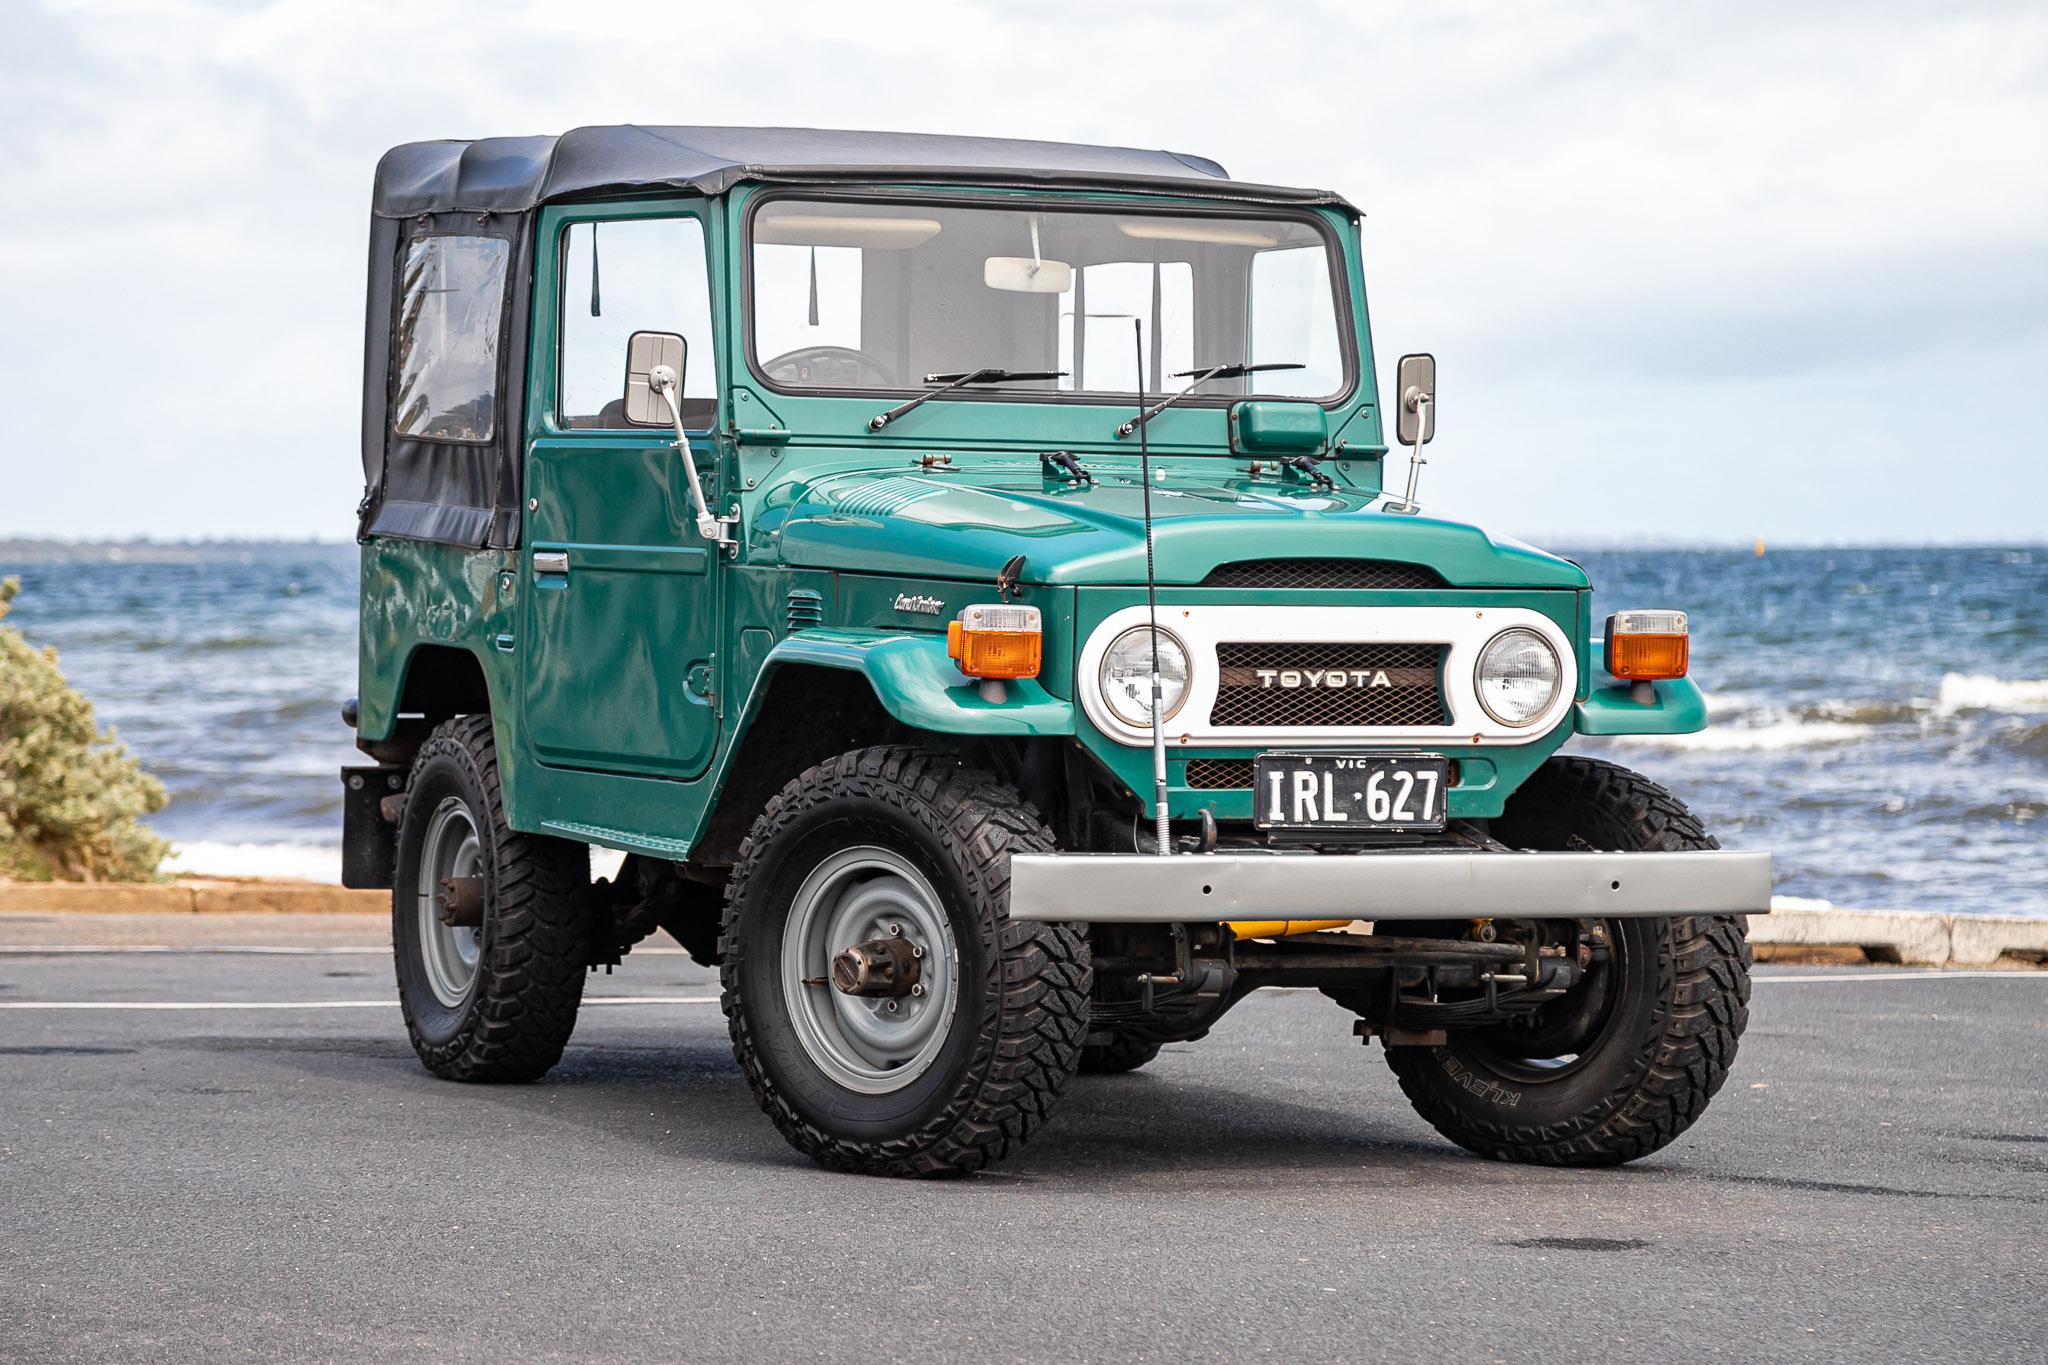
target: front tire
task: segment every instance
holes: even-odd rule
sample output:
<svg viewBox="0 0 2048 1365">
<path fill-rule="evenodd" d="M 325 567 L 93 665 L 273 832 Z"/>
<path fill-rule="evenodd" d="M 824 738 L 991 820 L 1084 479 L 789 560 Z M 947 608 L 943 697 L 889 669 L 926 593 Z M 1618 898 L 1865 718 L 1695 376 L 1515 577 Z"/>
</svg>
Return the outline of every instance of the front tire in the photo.
<svg viewBox="0 0 2048 1365">
<path fill-rule="evenodd" d="M 1725 1080 L 1747 1021 L 1751 958 L 1744 921 L 1739 915 L 1603 920 L 1606 954 L 1571 992 L 1522 1025 L 1451 1031 L 1443 1047 L 1388 1047 L 1386 1060 L 1417 1112 L 1444 1136 L 1483 1157 L 1557 1166 L 1606 1166 L 1640 1158 L 1668 1144 L 1693 1123 Z M 1642 775 L 1597 759 L 1553 756 L 1511 799 L 1493 831 L 1505 844 L 1540 850 L 1682 851 L 1720 846 L 1678 799 Z"/>
<path fill-rule="evenodd" d="M 575 1025 L 588 955 L 588 915 L 582 899 L 588 884 L 588 852 L 583 844 L 517 832 L 505 824 L 491 721 L 486 714 L 449 720 L 434 731 L 415 759 L 400 825 L 393 891 L 393 946 L 401 1006 L 413 1048 L 426 1068 L 447 1080 L 524 1081 L 540 1077 L 558 1061 Z M 442 923 L 436 898 L 442 878 L 482 878 L 482 922 L 465 928 Z"/>
<path fill-rule="evenodd" d="M 1048 1116 L 1076 1066 L 1088 1016 L 1090 976 L 1086 941 L 1071 925 L 1010 921 L 1007 909 L 1010 856 L 1051 849 L 1051 836 L 1014 790 L 948 756 L 896 745 L 854 751 L 804 772 L 768 804 L 743 845 L 730 884 L 721 941 L 723 1001 L 735 1054 L 760 1105 L 792 1145 L 829 1169 L 880 1175 L 950 1175 L 973 1171 L 1013 1152 Z M 920 993 L 889 997 L 847 994 L 834 983 L 833 957 L 857 943 L 890 936 L 908 939 L 918 952 Z"/>
</svg>

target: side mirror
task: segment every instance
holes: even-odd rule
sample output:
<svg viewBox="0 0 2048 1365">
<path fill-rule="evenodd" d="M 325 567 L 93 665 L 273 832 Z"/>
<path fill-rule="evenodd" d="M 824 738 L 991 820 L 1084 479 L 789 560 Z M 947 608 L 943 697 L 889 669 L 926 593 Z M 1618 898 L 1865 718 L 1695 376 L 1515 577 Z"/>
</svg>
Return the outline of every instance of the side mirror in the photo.
<svg viewBox="0 0 2048 1365">
<path fill-rule="evenodd" d="M 1434 402 L 1436 378 L 1436 364 L 1432 354 L 1420 353 L 1403 356 L 1398 363 L 1396 390 L 1398 397 L 1397 422 L 1397 439 L 1400 444 L 1418 446 L 1432 440 L 1434 433 Z"/>
<path fill-rule="evenodd" d="M 672 426 L 676 418 L 652 381 L 655 371 L 664 367 L 672 378 L 675 399 L 680 402 L 687 350 L 685 339 L 677 334 L 642 331 L 631 334 L 628 342 L 623 412 L 627 421 L 637 425 Z"/>
</svg>

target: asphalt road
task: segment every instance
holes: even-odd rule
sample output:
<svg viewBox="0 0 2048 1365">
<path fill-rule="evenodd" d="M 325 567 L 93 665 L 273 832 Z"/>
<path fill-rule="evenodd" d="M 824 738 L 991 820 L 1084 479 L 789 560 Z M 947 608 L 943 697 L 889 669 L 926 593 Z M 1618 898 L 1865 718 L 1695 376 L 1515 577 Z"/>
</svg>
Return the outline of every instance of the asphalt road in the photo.
<svg viewBox="0 0 2048 1365">
<path fill-rule="evenodd" d="M 316 951 L 376 937 L 344 926 L 286 936 L 297 952 L 32 952 L 37 941 L 105 946 L 145 931 L 92 934 L 67 920 L 0 932 L 0 1360 L 199 1359 L 1476 1360 L 2041 1360 L 2048 1355 L 2048 973 L 1930 976 L 1884 969 L 1763 968 L 1738 1068 L 1706 1117 L 1672 1148 L 1620 1171 L 1572 1172 L 1515 1167 L 1466 1157 L 1413 1116 L 1378 1055 L 1351 1038 L 1348 1016 L 1314 994 L 1260 993 L 1201 1043 L 1173 1048 L 1139 1074 L 1076 1080 L 1058 1117 L 1017 1160 L 966 1181 L 893 1182 L 828 1175 L 795 1156 L 754 1107 L 729 1054 L 709 975 L 680 955 L 635 956 L 594 995 L 683 999 L 588 1007 L 564 1064 L 539 1085 L 471 1088 L 433 1080 L 411 1058 L 395 1008 L 21 1009 L 37 1002 L 374 1002 L 393 996 L 388 953 Z"/>
</svg>

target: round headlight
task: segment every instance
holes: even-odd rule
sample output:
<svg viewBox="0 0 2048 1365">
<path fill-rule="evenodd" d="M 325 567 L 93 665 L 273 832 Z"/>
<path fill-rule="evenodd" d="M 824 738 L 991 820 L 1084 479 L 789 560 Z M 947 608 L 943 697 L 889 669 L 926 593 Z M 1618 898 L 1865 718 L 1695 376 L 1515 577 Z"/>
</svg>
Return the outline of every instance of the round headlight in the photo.
<svg viewBox="0 0 2048 1365">
<path fill-rule="evenodd" d="M 1117 719 L 1134 728 L 1149 728 L 1152 722 L 1151 674 L 1153 650 L 1151 626 L 1139 626 L 1118 635 L 1105 652 L 1100 668 L 1100 686 L 1104 701 Z M 1181 641 L 1162 627 L 1157 633 L 1163 719 L 1171 719 L 1186 699 L 1190 669 L 1187 652 Z"/>
<path fill-rule="evenodd" d="M 1549 708 L 1557 693 L 1561 672 L 1557 655 L 1548 642 L 1534 631 L 1517 627 L 1498 634 L 1481 652 L 1474 676 L 1479 700 L 1489 715 L 1504 725 L 1519 727 L 1532 723 Z"/>
</svg>

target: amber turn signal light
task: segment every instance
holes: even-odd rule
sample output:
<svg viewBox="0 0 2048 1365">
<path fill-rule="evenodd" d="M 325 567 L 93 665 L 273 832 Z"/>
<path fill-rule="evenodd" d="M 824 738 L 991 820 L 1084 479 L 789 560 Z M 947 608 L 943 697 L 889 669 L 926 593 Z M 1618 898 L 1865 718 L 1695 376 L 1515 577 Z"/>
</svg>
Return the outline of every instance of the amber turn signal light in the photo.
<svg viewBox="0 0 2048 1365">
<path fill-rule="evenodd" d="M 1689 663 L 1689 637 L 1686 613 L 1668 610 L 1619 612 L 1609 617 L 1606 626 L 1605 659 L 1607 670 L 1615 677 L 1633 682 L 1673 679 L 1685 676 Z"/>
<path fill-rule="evenodd" d="M 1042 652 L 1042 616 L 1037 607 L 1006 605 L 976 605 L 965 608 L 957 619 L 948 624 L 947 652 L 965 675 L 985 679 L 1015 679 L 1035 676 L 1040 671 Z"/>
</svg>

